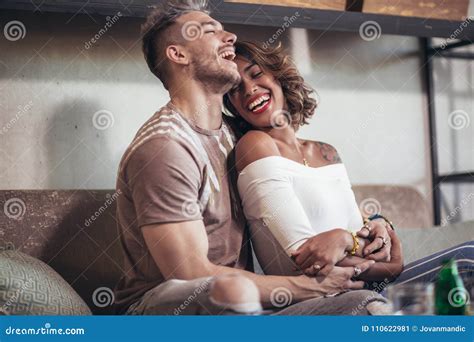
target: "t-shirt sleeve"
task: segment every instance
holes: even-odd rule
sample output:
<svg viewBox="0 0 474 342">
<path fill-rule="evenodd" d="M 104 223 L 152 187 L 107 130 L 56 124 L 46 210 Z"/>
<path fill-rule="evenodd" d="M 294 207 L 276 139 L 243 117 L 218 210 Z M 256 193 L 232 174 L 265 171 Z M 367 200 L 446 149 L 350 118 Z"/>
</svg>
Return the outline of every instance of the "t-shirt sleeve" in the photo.
<svg viewBox="0 0 474 342">
<path fill-rule="evenodd" d="M 183 143 L 169 138 L 164 137 L 153 139 L 138 147 L 129 160 L 126 166 L 127 181 L 135 208 L 139 228 L 145 225 L 198 220 L 202 219 L 199 201 L 199 191 L 202 177 L 199 165 L 190 150 Z"/>
</svg>

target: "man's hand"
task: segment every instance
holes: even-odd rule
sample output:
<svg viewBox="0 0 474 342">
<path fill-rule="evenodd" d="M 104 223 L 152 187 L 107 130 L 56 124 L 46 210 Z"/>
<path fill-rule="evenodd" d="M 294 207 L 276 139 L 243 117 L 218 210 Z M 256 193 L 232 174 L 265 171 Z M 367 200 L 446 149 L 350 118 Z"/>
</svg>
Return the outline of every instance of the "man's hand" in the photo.
<svg viewBox="0 0 474 342">
<path fill-rule="evenodd" d="M 306 273 L 304 274 L 313 275 L 317 274 L 328 275 L 331 271 L 336 263 L 344 259 L 348 251 L 352 249 L 353 243 L 353 239 L 350 233 L 343 229 L 338 228 L 322 233 L 310 238 L 299 247 L 296 251 L 292 253 L 292 257 L 298 267 Z"/>
<path fill-rule="evenodd" d="M 329 294 L 335 294 L 346 290 L 363 289 L 364 287 L 364 281 L 353 279 L 357 276 L 356 271 L 356 267 L 358 268 L 361 274 L 365 272 L 370 269 L 375 262 L 371 260 L 366 260 L 361 262 L 357 263 L 352 266 L 348 267 L 342 267 L 336 266 L 332 268 L 331 272 L 327 275 L 318 275 L 315 277 L 316 281 L 320 284 L 321 290 L 325 295 Z"/>
<path fill-rule="evenodd" d="M 369 238 L 372 242 L 365 247 L 362 254 L 365 258 L 377 261 L 389 262 L 391 258 L 391 245 L 392 245 L 390 236 L 388 232 L 392 230 L 383 219 L 378 219 L 370 221 L 367 225 L 370 227 L 369 229 L 364 226 L 362 229 L 357 232 L 357 235 L 362 238 Z"/>
</svg>

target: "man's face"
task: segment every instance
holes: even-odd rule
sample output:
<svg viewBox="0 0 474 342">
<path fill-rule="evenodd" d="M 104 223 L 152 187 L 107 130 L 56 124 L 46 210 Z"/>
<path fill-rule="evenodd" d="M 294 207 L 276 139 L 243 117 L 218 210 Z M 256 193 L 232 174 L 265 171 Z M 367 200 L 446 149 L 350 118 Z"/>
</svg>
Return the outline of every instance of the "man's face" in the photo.
<svg viewBox="0 0 474 342">
<path fill-rule="evenodd" d="M 208 87 L 219 93 L 225 93 L 235 84 L 240 81 L 240 76 L 236 65 L 233 61 L 235 54 L 234 44 L 236 40 L 236 35 L 225 31 L 220 23 L 204 13 L 195 11 L 188 13 L 178 18 L 177 22 L 180 26 L 180 32 L 185 41 L 183 45 L 189 56 L 190 62 L 189 68 L 193 78 L 202 82 Z"/>
</svg>

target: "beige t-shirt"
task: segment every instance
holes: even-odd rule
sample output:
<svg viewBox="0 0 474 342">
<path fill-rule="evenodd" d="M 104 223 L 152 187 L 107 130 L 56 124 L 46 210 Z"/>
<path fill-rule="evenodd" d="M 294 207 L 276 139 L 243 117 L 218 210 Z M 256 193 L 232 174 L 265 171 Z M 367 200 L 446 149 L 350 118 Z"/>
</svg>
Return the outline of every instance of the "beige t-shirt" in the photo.
<svg viewBox="0 0 474 342">
<path fill-rule="evenodd" d="M 224 120 L 219 130 L 210 130 L 199 128 L 180 114 L 172 104 L 168 103 L 149 119 L 139 130 L 124 155 L 120 164 L 116 189 L 121 191 L 117 201 L 117 217 L 122 245 L 125 251 L 124 274 L 116 288 L 116 306 L 118 313 L 122 313 L 147 291 L 163 282 L 164 278 L 148 250 L 142 235 L 141 227 L 146 225 L 197 220 L 203 220 L 207 232 L 209 243 L 208 259 L 215 264 L 243 269 L 252 270 L 252 260 L 245 221 L 236 189 L 229 180 L 233 171 L 227 167 L 227 158 L 235 143 L 235 137 Z"/>
</svg>

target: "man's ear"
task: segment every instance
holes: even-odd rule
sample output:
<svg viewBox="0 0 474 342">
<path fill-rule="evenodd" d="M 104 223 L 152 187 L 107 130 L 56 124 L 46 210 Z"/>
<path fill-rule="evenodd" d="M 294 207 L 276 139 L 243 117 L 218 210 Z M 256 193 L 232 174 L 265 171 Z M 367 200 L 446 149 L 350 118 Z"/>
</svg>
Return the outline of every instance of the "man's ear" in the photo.
<svg viewBox="0 0 474 342">
<path fill-rule="evenodd" d="M 187 52 L 182 46 L 176 45 L 169 45 L 166 49 L 166 55 L 169 60 L 175 63 L 183 65 L 187 65 L 189 64 L 189 60 Z"/>
</svg>

